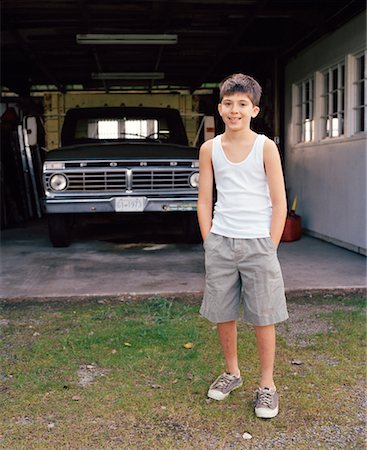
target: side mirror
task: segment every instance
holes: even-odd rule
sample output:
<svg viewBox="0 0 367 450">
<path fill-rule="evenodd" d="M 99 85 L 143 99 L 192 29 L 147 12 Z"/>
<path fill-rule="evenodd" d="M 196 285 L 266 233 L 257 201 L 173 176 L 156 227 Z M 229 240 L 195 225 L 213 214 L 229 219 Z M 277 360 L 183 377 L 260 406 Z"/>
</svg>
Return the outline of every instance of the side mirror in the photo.
<svg viewBox="0 0 367 450">
<path fill-rule="evenodd" d="M 37 145 L 37 120 L 35 116 L 26 116 L 24 119 L 24 129 L 26 130 L 28 138 L 28 142 L 29 146 L 33 146 Z"/>
</svg>

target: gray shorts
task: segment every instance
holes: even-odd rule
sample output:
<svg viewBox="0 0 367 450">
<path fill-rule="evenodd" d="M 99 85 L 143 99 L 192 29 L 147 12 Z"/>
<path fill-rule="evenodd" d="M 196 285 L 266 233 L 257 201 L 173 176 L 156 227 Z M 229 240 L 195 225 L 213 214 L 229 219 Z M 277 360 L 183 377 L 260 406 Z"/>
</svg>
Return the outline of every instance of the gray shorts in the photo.
<svg viewBox="0 0 367 450">
<path fill-rule="evenodd" d="M 262 238 L 245 239 L 229 238 L 210 232 L 204 243 L 205 255 L 206 285 L 200 313 L 212 322 L 218 323 L 236 320 L 240 319 L 240 308 L 243 303 L 243 318 L 254 325 L 263 326 L 282 322 L 288 318 L 283 279 L 275 247 L 270 237 Z"/>
</svg>

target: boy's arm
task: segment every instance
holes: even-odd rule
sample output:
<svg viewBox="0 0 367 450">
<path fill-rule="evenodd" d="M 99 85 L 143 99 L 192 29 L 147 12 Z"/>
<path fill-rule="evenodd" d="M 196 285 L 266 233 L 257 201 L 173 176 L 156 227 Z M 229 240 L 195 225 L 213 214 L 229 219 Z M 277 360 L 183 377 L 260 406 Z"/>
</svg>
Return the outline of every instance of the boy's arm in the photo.
<svg viewBox="0 0 367 450">
<path fill-rule="evenodd" d="M 205 240 L 210 230 L 212 223 L 213 181 L 212 154 L 212 140 L 207 141 L 201 146 L 199 160 L 199 189 L 197 209 L 198 220 L 203 241 Z"/>
<path fill-rule="evenodd" d="M 264 146 L 264 162 L 265 170 L 268 180 L 269 190 L 272 203 L 272 217 L 270 233 L 271 238 L 277 248 L 280 242 L 284 228 L 287 214 L 287 204 L 284 179 L 280 157 L 278 149 L 274 142 L 272 140 L 266 139 Z"/>
</svg>

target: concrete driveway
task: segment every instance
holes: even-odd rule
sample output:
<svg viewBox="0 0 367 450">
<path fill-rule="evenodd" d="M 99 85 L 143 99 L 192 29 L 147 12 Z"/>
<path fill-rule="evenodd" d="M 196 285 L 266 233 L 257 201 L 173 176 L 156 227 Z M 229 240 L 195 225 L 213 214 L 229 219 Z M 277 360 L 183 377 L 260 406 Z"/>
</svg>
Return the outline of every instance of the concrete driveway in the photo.
<svg viewBox="0 0 367 450">
<path fill-rule="evenodd" d="M 46 221 L 42 219 L 20 227 L 2 231 L 1 260 L 1 279 L 0 298 L 18 300 L 36 298 L 76 297 L 95 296 L 124 296 L 161 294 L 166 295 L 191 295 L 200 296 L 204 287 L 204 258 L 202 246 L 183 243 L 175 226 L 168 230 L 158 226 L 148 227 L 150 231 L 146 232 L 145 224 L 130 224 L 130 228 L 100 224 L 92 227 L 81 226 L 70 247 L 57 249 L 53 248 L 48 241 Z M 279 254 L 287 292 L 320 289 L 346 289 L 366 287 L 366 258 L 362 256 L 308 236 L 303 236 L 300 241 L 280 244 Z"/>
</svg>

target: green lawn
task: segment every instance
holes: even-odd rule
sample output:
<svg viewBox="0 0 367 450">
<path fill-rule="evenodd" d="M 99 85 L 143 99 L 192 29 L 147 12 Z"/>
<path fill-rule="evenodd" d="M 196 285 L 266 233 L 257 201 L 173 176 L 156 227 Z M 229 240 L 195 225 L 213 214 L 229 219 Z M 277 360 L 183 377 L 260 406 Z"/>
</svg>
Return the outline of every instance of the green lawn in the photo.
<svg viewBox="0 0 367 450">
<path fill-rule="evenodd" d="M 239 326 L 239 350 L 244 386 L 222 402 L 208 401 L 206 395 L 208 386 L 225 368 L 218 343 L 215 326 L 198 315 L 199 303 L 159 298 L 126 302 L 109 299 L 87 303 L 1 305 L 0 311 L 0 448 L 11 449 L 51 448 L 100 449 L 222 449 L 239 448 L 260 449 L 365 448 L 365 382 L 366 338 L 365 301 L 362 295 L 318 295 L 289 298 L 290 320 L 279 326 L 276 373 L 276 381 L 280 397 L 280 412 L 277 418 L 268 421 L 254 418 L 252 400 L 259 372 L 253 328 L 243 322 Z M 247 431 L 253 438 L 247 442 L 242 436 Z"/>
</svg>

